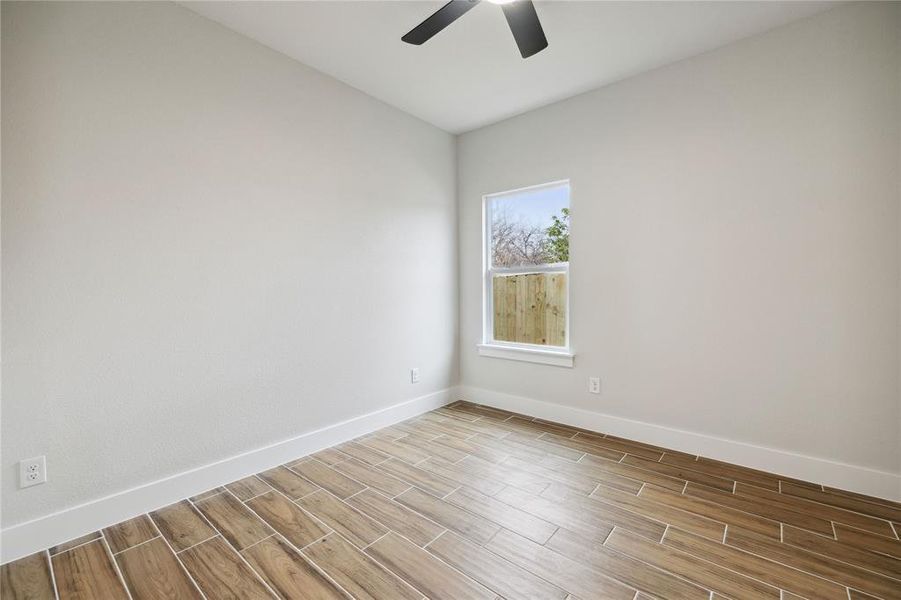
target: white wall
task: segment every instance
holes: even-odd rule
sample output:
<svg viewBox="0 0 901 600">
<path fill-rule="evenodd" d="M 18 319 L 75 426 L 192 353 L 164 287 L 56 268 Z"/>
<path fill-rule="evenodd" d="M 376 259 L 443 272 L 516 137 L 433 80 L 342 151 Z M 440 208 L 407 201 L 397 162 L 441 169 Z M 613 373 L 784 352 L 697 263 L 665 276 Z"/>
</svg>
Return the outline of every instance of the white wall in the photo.
<svg viewBox="0 0 901 600">
<path fill-rule="evenodd" d="M 161 3 L 2 3 L 2 218 L 3 287 L 2 514 L 5 527 L 448 387 L 456 381 L 457 274 L 454 137 L 179 7 Z M 48 456 L 48 484 L 18 491 L 15 462 L 40 453 Z M 422 383 L 410 385 L 408 368 L 421 367 Z"/>
<path fill-rule="evenodd" d="M 901 471 L 899 424 L 899 235 L 901 104 L 901 4 L 850 4 L 771 32 L 461 136 L 458 144 L 461 263 L 461 378 L 465 385 L 893 473 Z M 481 195 L 564 178 L 572 183 L 572 338 L 577 363 L 573 370 L 478 356 L 476 347 L 481 331 Z M 588 375 L 602 377 L 602 395 L 587 394 Z"/>
</svg>

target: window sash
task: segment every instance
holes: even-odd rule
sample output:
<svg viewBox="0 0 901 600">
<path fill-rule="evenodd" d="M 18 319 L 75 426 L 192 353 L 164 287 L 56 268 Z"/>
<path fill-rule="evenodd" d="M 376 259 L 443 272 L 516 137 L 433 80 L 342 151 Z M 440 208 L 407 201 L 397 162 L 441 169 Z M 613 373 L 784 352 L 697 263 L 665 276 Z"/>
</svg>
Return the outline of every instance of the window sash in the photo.
<svg viewBox="0 0 901 600">
<path fill-rule="evenodd" d="M 569 268 L 569 262 L 562 262 L 560 263 L 547 263 L 534 265 L 525 265 L 514 267 L 488 267 L 488 273 L 492 275 L 517 275 L 539 273 L 567 272 Z"/>
<path fill-rule="evenodd" d="M 537 350 L 562 351 L 569 352 L 571 347 L 570 330 L 571 321 L 570 302 L 570 287 L 569 262 L 516 267 L 496 268 L 486 268 L 483 286 L 483 302 L 484 308 L 483 321 L 484 325 L 482 343 L 487 344 L 512 348 L 523 348 Z M 565 334 L 566 345 L 562 346 L 534 344 L 523 342 L 515 342 L 494 339 L 494 305 L 493 278 L 498 275 L 520 275 L 533 273 L 566 273 L 566 289 Z"/>
<path fill-rule="evenodd" d="M 484 264 L 487 269 L 502 269 L 502 267 L 494 267 L 491 240 L 491 226 L 494 208 L 493 201 L 502 198 L 515 194 L 543 189 L 565 186 L 569 189 L 570 183 L 570 179 L 563 179 L 545 183 L 523 187 L 511 190 L 483 195 L 482 200 L 484 246 Z M 558 264 L 567 264 L 565 263 L 555 263 Z"/>
</svg>

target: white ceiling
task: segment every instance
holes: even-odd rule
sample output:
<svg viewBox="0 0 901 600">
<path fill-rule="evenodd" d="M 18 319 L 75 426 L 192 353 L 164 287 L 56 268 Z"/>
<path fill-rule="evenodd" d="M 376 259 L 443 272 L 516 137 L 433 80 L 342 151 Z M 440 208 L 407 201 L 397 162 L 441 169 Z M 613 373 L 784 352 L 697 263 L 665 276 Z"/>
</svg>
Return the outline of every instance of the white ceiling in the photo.
<svg viewBox="0 0 901 600">
<path fill-rule="evenodd" d="M 500 7 L 484 1 L 421 47 L 401 42 L 400 37 L 445 3 L 441 1 L 369 1 L 277 1 L 181 2 L 188 8 L 454 134 L 468 131 L 526 111 L 756 34 L 835 6 L 828 2 L 657 2 L 539 1 L 535 5 L 549 41 L 549 48 L 527 60 L 521 59 Z"/>
</svg>

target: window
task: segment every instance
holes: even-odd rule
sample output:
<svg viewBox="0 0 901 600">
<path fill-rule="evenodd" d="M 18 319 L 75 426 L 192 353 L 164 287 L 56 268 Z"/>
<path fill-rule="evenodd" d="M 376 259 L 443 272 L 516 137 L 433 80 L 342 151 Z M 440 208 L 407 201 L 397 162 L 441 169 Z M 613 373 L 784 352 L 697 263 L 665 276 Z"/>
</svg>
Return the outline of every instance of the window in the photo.
<svg viewBox="0 0 901 600">
<path fill-rule="evenodd" d="M 484 324 L 483 343 L 478 346 L 481 355 L 572 367 L 573 358 L 570 351 L 569 326 L 569 238 L 570 213 L 568 180 L 485 196 L 483 200 L 484 222 Z"/>
</svg>

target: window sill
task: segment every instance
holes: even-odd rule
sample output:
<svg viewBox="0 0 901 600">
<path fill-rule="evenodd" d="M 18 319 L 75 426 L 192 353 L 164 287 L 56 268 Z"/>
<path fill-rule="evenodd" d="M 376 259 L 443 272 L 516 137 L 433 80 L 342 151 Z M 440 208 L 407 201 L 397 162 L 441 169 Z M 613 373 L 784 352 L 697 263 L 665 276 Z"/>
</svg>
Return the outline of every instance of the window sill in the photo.
<svg viewBox="0 0 901 600">
<path fill-rule="evenodd" d="M 478 350 L 480 356 L 505 359 L 572 368 L 574 360 L 574 354 L 560 350 L 549 350 L 538 348 L 530 348 L 492 344 L 477 344 Z"/>
</svg>

